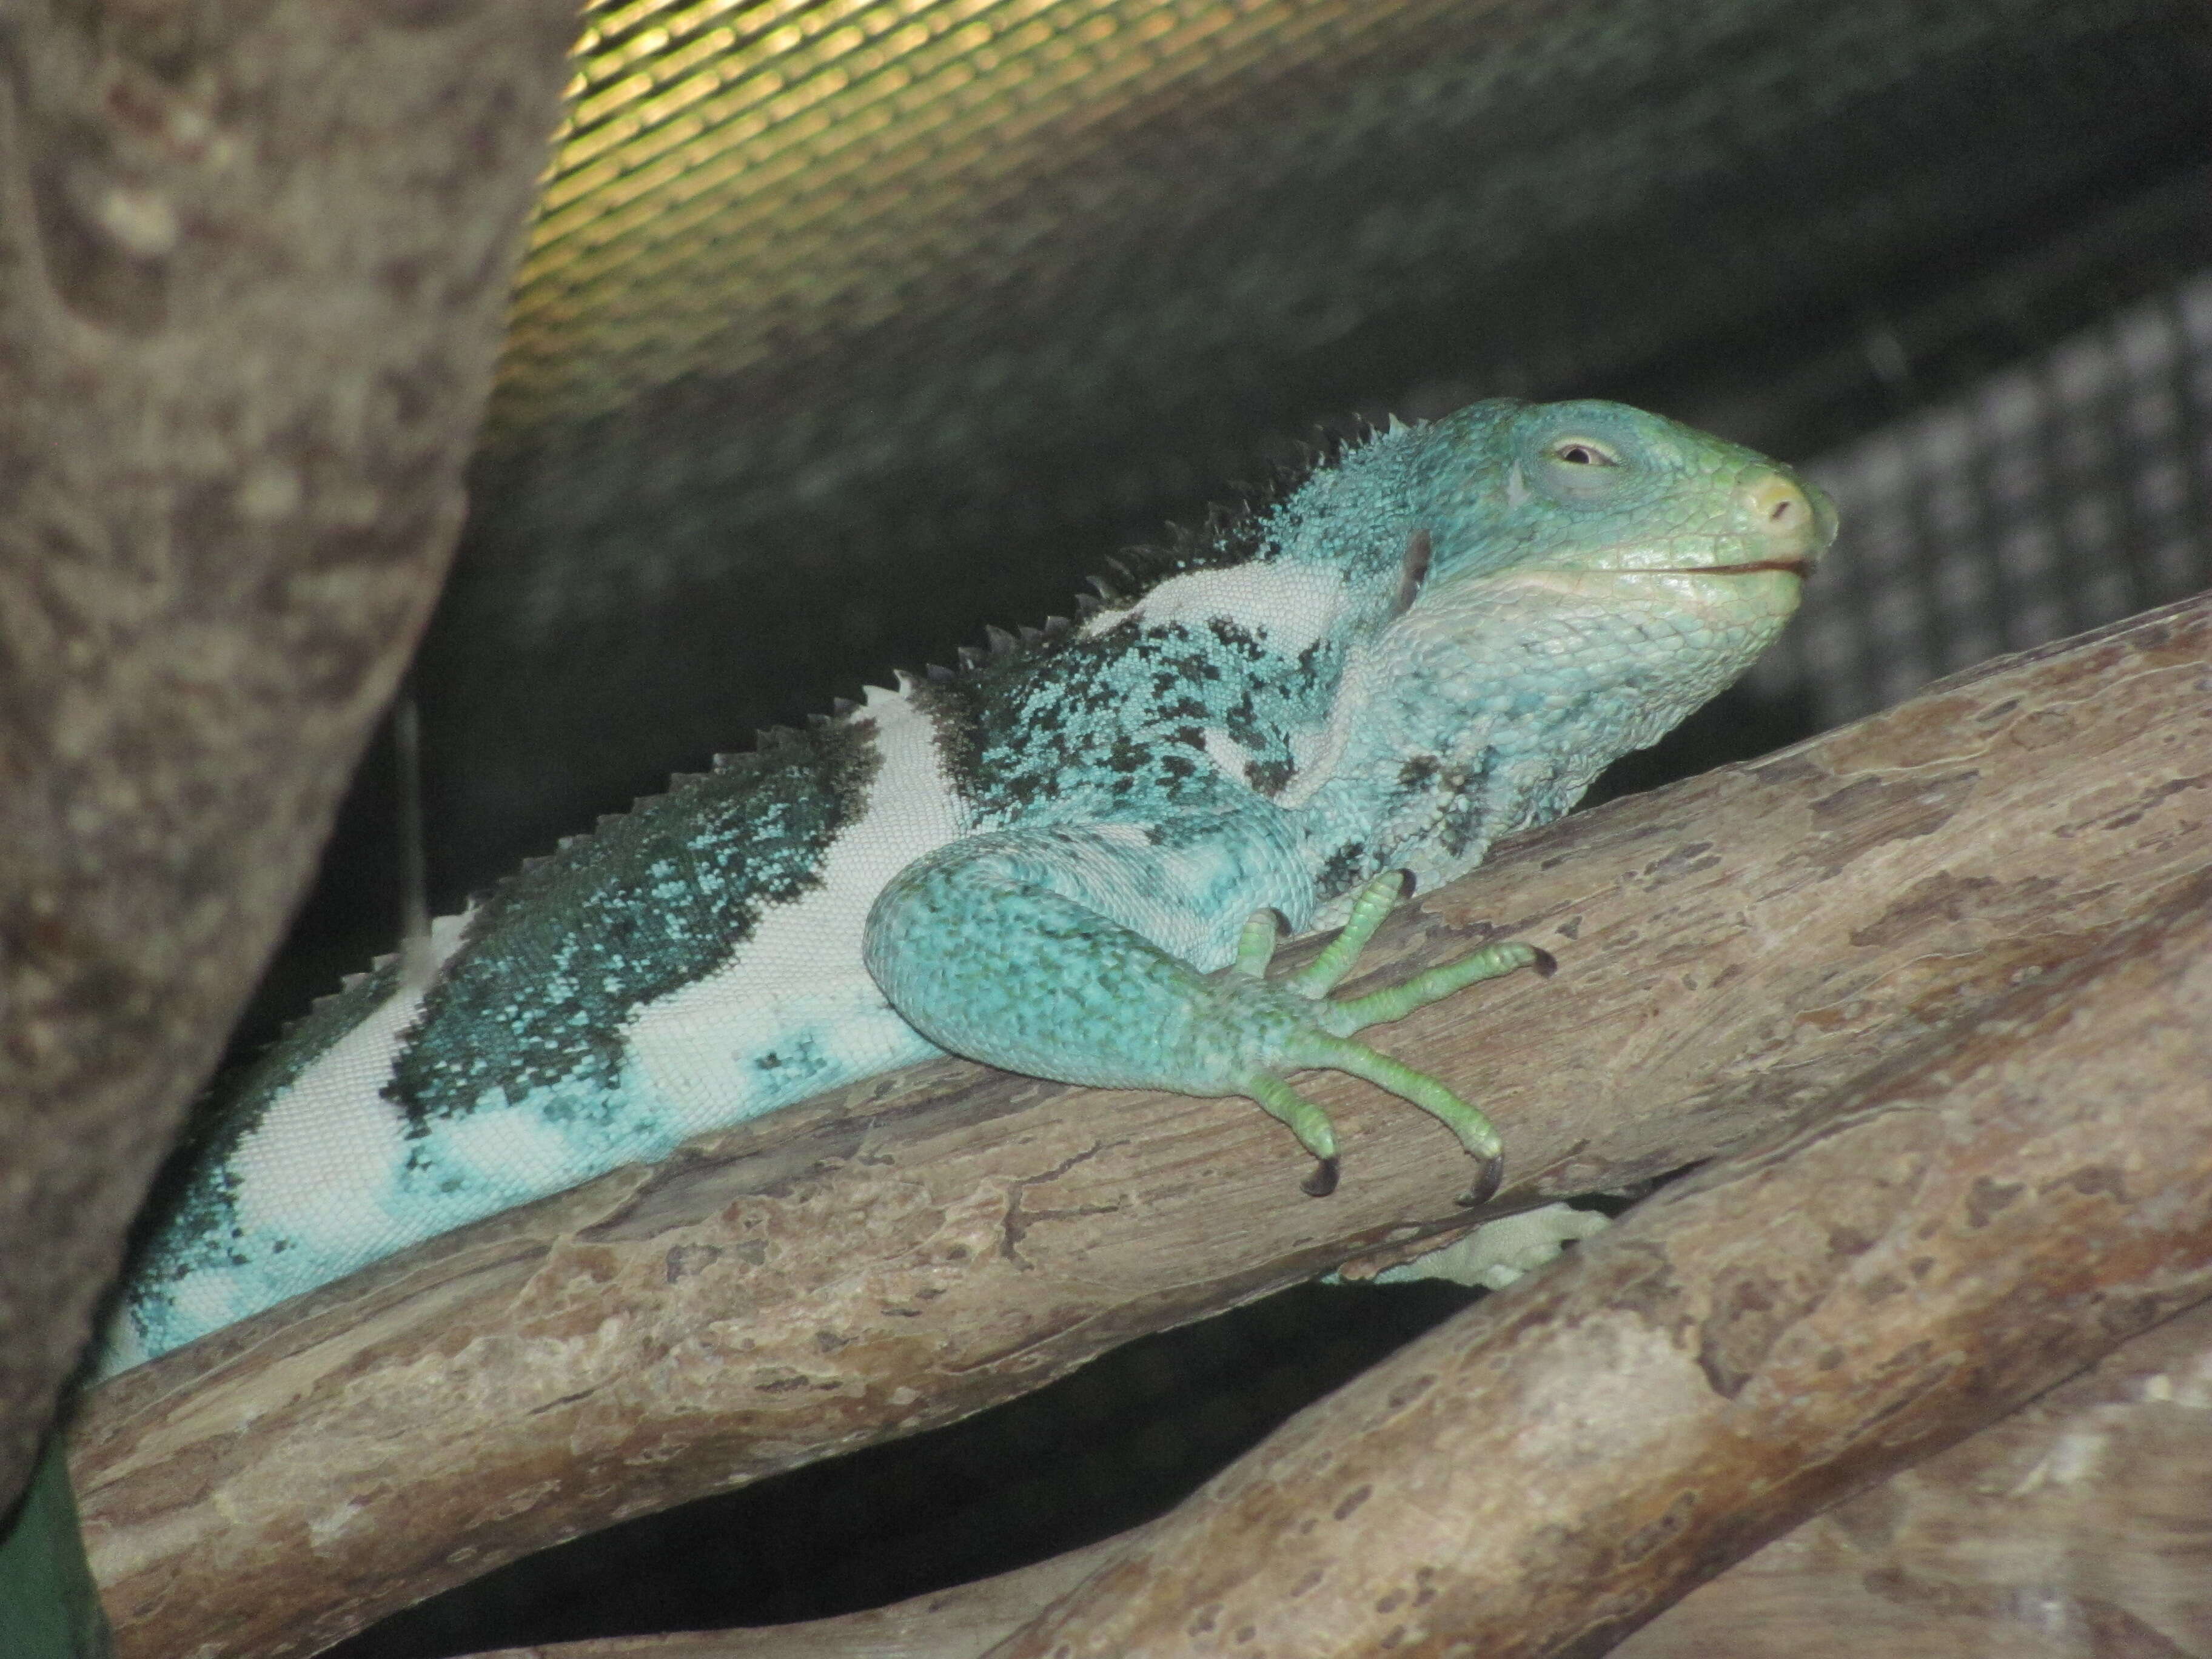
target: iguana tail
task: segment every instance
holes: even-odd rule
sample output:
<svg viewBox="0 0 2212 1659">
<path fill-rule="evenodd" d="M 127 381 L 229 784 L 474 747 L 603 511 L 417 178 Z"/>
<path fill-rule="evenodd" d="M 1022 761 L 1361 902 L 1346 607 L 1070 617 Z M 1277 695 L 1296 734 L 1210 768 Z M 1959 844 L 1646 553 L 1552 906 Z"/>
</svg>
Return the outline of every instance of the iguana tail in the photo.
<svg viewBox="0 0 2212 1659">
<path fill-rule="evenodd" d="M 64 1439 L 58 1431 L 50 1437 L 30 1486 L 15 1511 L 0 1527 L 0 1654 L 9 1659 L 112 1659 L 112 1638 L 87 1559 L 70 1480 Z"/>
</svg>

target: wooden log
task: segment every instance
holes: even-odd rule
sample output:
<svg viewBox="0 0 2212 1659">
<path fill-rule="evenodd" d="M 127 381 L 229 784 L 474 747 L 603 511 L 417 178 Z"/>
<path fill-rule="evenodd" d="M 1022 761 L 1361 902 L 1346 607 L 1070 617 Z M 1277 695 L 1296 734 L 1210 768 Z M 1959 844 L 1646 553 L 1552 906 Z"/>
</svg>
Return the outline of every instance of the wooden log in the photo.
<svg viewBox="0 0 2212 1659">
<path fill-rule="evenodd" d="M 2203 1523 L 2212 1483 L 2212 1301 L 2125 1341 L 2096 1366 L 1954 1446 L 1806 1522 L 1688 1595 L 1612 1650 L 1616 1659 L 1929 1659 L 2001 1652 L 2014 1659 L 2068 1659 L 2105 1651 L 2193 1659 L 2212 1656 L 2212 1540 Z M 975 1659 L 1149 1532 L 1158 1523 L 1031 1566 L 864 1613 L 774 1627 L 610 1638 L 501 1650 L 477 1659 Z"/>
<path fill-rule="evenodd" d="M 2008 1659 L 2078 1659 L 2079 1655 L 2142 1655 L 2147 1659 L 2212 1659 L 2212 1304 L 2203 1304 L 2125 1343 L 2097 1366 L 1961 1443 L 1816 1517 L 1692 1594 L 1614 1650 L 1620 1659 L 1953 1659 L 1960 1654 L 2005 1654 Z"/>
<path fill-rule="evenodd" d="M 301 1652 L 528 1549 L 836 1451 L 943 1423 L 1039 1385 L 1126 1337 L 1199 1316 L 1357 1257 L 1457 1224 L 1465 1170 L 1441 1128 L 1340 1079 L 1313 1081 L 1345 1131 L 1346 1181 L 1332 1200 L 1298 1197 L 1301 1156 L 1277 1127 L 1243 1103 L 1067 1090 L 945 1061 L 833 1096 L 444 1238 L 119 1379 L 90 1401 L 76 1462 L 91 1534 L 126 1654 Z M 1973 1019 L 2021 981 L 2057 972 L 2211 865 L 2212 600 L 2200 599 L 1950 680 L 1904 706 L 1768 759 L 1601 810 L 1515 842 L 1468 880 L 1421 901 L 1384 933 L 1369 984 L 1512 933 L 1560 955 L 1558 980 L 1507 981 L 1425 1011 L 1386 1036 L 1387 1047 L 1453 1081 L 1497 1115 L 1509 1143 L 1508 1206 L 1618 1185 L 1723 1152 L 1846 1089 L 1873 1066 Z"/>
<path fill-rule="evenodd" d="M 2212 1078 L 2212 875 L 2063 969 L 2037 977 L 1976 1021 L 1887 1062 L 1844 1099 L 1660 1193 L 1547 1271 L 1485 1300 L 1294 1419 L 991 1655 L 994 1659 L 1216 1653 L 1279 1659 L 1395 1654 L 1498 1658 L 1599 1654 L 1694 1586 L 1819 1510 L 1954 1443 L 2212 1290 L 2212 1136 L 2205 1133 L 2207 1079 Z"/>
</svg>

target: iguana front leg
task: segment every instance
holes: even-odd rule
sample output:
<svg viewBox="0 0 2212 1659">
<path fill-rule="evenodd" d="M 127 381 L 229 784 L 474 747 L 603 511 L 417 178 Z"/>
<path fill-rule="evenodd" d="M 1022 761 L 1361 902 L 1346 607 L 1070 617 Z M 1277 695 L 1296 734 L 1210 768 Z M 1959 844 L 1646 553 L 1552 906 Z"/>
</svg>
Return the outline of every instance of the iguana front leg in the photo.
<svg viewBox="0 0 2212 1659">
<path fill-rule="evenodd" d="M 1212 860 L 1144 856 L 1146 840 L 1162 832 L 1119 824 L 1008 832 L 974 838 L 916 862 L 890 882 L 871 911 L 864 949 L 867 967 L 895 1008 L 928 1038 L 948 1049 L 1013 1071 L 1094 1086 L 1158 1089 L 1202 1097 L 1244 1095 L 1285 1123 L 1320 1164 L 1304 1190 L 1322 1196 L 1336 1186 L 1339 1145 L 1328 1115 L 1290 1086 L 1290 1073 L 1331 1068 L 1364 1078 L 1437 1115 L 1484 1166 L 1465 1202 L 1479 1203 L 1494 1191 L 1502 1170 L 1500 1139 L 1486 1117 L 1442 1083 L 1351 1038 L 1482 979 L 1530 965 L 1551 971 L 1547 953 L 1518 941 L 1491 945 L 1380 993 L 1341 1002 L 1329 998 L 1402 890 L 1395 872 L 1369 884 L 1340 936 L 1309 967 L 1279 981 L 1263 977 L 1273 949 L 1277 909 L 1298 916 L 1310 904 L 1310 890 L 1261 830 L 1214 823 L 1205 835 L 1168 838 L 1218 850 Z M 1288 896 L 1269 893 L 1271 874 Z"/>
</svg>

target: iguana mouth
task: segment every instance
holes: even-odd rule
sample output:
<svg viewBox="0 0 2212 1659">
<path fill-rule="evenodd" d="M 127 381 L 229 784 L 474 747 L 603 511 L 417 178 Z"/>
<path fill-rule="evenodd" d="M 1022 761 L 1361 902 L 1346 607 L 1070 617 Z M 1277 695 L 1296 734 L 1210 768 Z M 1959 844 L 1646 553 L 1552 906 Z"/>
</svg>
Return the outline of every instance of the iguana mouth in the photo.
<svg viewBox="0 0 2212 1659">
<path fill-rule="evenodd" d="M 1808 579 L 1813 571 L 1813 562 L 1809 558 L 1792 556 L 1735 563 L 1696 567 L 1645 567 L 1626 571 L 1621 574 L 1673 574 L 1702 575 L 1729 575 L 1771 571 L 1784 571 L 1796 575 L 1802 580 Z"/>
</svg>

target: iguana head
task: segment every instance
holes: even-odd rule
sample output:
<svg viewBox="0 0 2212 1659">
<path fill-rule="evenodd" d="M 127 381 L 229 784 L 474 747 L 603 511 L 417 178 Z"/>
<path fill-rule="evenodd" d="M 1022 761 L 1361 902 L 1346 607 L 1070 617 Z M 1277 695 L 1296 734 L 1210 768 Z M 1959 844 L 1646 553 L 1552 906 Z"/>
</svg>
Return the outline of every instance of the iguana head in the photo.
<svg viewBox="0 0 2212 1659">
<path fill-rule="evenodd" d="M 1825 495 L 1765 457 L 1660 416 L 1615 403 L 1585 400 L 1541 404 L 1489 401 L 1400 435 L 1409 449 L 1407 507 L 1430 530 L 1433 580 L 1447 584 L 1516 569 L 1636 578 L 1590 583 L 1591 593 L 1671 592 L 1692 604 L 1735 592 L 1720 602 L 1767 608 L 1754 594 L 1786 597 L 1784 611 L 1794 608 L 1796 586 L 1782 578 L 1803 579 L 1835 536 L 1836 515 Z"/>
<path fill-rule="evenodd" d="M 1314 805 L 1385 826 L 1368 853 L 1438 880 L 1470 866 L 1495 836 L 1565 810 L 1612 758 L 1650 742 L 1740 675 L 1772 641 L 1797 606 L 1802 582 L 1834 538 L 1837 515 L 1825 495 L 1779 465 L 1739 447 L 1626 405 L 1591 400 L 1534 405 L 1504 400 L 1480 403 L 1437 421 L 1378 434 L 1325 482 L 1327 513 L 1299 517 L 1315 530 L 1358 526 L 1363 541 L 1328 550 L 1292 532 L 1284 551 L 1291 557 L 1334 555 L 1383 608 L 1343 690 L 1344 747 Z M 1395 548 L 1395 579 L 1369 562 Z"/>
</svg>

